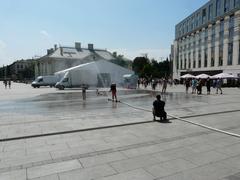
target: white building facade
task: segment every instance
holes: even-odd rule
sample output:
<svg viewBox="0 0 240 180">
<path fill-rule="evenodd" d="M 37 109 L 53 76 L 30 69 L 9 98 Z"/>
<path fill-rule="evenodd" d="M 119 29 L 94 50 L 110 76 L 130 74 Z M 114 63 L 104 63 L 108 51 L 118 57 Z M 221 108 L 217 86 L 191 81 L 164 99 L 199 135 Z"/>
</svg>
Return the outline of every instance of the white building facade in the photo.
<svg viewBox="0 0 240 180">
<path fill-rule="evenodd" d="M 74 47 L 57 47 L 57 45 L 53 46 L 55 47 L 47 50 L 47 55 L 44 56 L 37 60 L 36 59 L 35 68 L 35 77 L 48 75 L 52 75 L 56 72 L 69 68 L 82 64 L 100 60 L 114 60 L 115 58 L 111 53 L 106 50 L 102 49 L 95 49 L 93 44 L 88 44 L 88 48 L 83 48 L 81 47 L 81 43 L 77 42 L 76 42 Z"/>
<path fill-rule="evenodd" d="M 240 77 L 240 27 L 240 0 L 210 0 L 209 2 L 193 13 L 188 17 L 175 26 L 175 35 L 173 59 L 173 79 L 179 79 L 181 75 L 188 73 L 195 75 L 205 73 L 210 75 L 214 75 L 223 72 L 232 74 L 237 77 Z"/>
</svg>

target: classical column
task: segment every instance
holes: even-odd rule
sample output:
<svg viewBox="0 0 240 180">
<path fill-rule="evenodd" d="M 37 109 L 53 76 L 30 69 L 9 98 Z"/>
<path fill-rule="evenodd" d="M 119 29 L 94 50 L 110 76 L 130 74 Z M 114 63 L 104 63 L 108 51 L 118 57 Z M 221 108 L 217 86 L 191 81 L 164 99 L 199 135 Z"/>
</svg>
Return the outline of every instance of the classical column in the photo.
<svg viewBox="0 0 240 180">
<path fill-rule="evenodd" d="M 186 45 L 185 47 L 186 43 L 186 39 L 184 36 L 182 39 L 182 68 L 180 69 L 184 70 L 185 68 L 185 61 L 186 47 L 185 49 Z"/>
<path fill-rule="evenodd" d="M 201 39 L 202 39 L 201 43 L 202 41 L 201 51 L 202 49 L 201 54 L 201 69 L 204 68 L 204 61 L 205 55 L 204 57 L 205 43 L 205 33 L 206 29 L 204 27 L 202 30 L 201 36 L 202 34 Z"/>
<path fill-rule="evenodd" d="M 224 38 L 223 53 L 223 66 L 227 66 L 228 56 L 228 51 L 229 35 L 229 18 L 231 17 L 227 16 L 224 18 Z"/>
<path fill-rule="evenodd" d="M 219 42 L 220 38 L 219 40 L 220 35 L 219 37 L 220 27 L 220 21 L 219 19 L 216 23 L 215 28 L 215 40 L 216 38 L 215 43 L 215 60 L 214 67 L 218 67 L 219 65 L 219 48 L 220 40 Z"/>
<path fill-rule="evenodd" d="M 197 37 L 195 37 L 196 47 L 195 51 L 196 61 L 196 70 L 198 67 L 198 58 L 199 44 L 199 31 L 197 31 L 195 36 Z"/>
<path fill-rule="evenodd" d="M 189 46 L 190 38 L 191 37 L 187 36 L 186 41 L 186 48 L 185 52 L 186 56 L 186 70 L 190 69 L 189 68 L 189 56 L 188 56 L 190 48 L 189 50 Z"/>
<path fill-rule="evenodd" d="M 40 75 L 42 76 L 44 72 L 44 69 L 43 62 L 41 62 L 40 67 Z"/>
<path fill-rule="evenodd" d="M 239 10 L 235 12 L 234 17 L 235 15 L 234 24 L 234 34 L 233 49 L 233 65 L 239 65 L 239 46 L 240 34 L 239 36 L 240 32 L 240 10 Z"/>
<path fill-rule="evenodd" d="M 191 53 L 190 60 L 191 58 L 191 65 L 190 69 L 193 69 L 193 61 L 195 57 L 193 57 L 193 51 L 195 51 L 195 49 L 194 49 L 196 45 L 194 47 L 195 37 L 193 33 L 191 35 L 191 41 L 192 47 L 190 51 Z"/>
<path fill-rule="evenodd" d="M 211 46 L 212 36 L 212 27 L 211 23 L 208 27 L 208 48 L 207 52 L 208 56 L 207 63 L 207 68 L 210 67 L 211 67 L 211 48 L 212 44 Z"/>
<path fill-rule="evenodd" d="M 175 39 L 174 43 L 173 47 L 174 45 L 174 51 L 172 55 L 173 57 L 172 56 L 173 60 L 173 79 L 179 78 L 178 77 L 178 73 L 177 75 L 179 67 L 177 69 L 177 64 L 179 64 L 179 39 L 178 41 L 176 40 Z"/>
</svg>

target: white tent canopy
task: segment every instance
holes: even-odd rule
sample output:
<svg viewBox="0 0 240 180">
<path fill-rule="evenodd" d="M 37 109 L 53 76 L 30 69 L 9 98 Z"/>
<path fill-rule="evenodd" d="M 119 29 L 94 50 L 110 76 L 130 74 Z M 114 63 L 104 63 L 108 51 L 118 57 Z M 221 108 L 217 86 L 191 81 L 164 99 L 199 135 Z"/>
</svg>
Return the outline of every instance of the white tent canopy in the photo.
<svg viewBox="0 0 240 180">
<path fill-rule="evenodd" d="M 232 75 L 227 73 L 219 73 L 221 74 L 217 74 L 211 77 L 213 79 L 217 78 L 215 79 L 219 78 L 226 79 L 236 78 Z"/>
<path fill-rule="evenodd" d="M 69 80 L 70 85 L 81 84 L 87 84 L 90 86 L 94 87 L 100 84 L 101 84 L 105 87 L 108 87 L 110 83 L 116 83 L 116 84 L 121 86 L 124 84 L 124 80 L 123 76 L 127 74 L 134 74 L 134 72 L 133 71 L 126 68 L 120 67 L 122 66 L 117 65 L 105 60 L 100 60 L 92 62 L 84 64 L 83 64 L 63 70 L 55 73 L 55 76 L 62 78 L 64 77 L 66 73 L 70 73 L 73 78 L 72 77 L 70 82 Z"/>
<path fill-rule="evenodd" d="M 210 76 L 206 74 L 201 74 L 195 77 L 198 78 L 205 79 L 210 78 Z"/>
<path fill-rule="evenodd" d="M 190 74 L 186 74 L 182 76 L 180 77 L 185 79 L 188 78 L 195 78 L 195 76 Z"/>
</svg>

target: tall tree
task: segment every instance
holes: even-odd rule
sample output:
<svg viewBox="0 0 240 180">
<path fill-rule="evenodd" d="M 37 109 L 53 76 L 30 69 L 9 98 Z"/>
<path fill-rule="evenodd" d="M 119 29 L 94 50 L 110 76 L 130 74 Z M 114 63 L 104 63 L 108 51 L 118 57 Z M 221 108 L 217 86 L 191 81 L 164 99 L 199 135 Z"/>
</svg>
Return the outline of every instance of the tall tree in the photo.
<svg viewBox="0 0 240 180">
<path fill-rule="evenodd" d="M 134 60 L 132 65 L 133 71 L 141 77 L 143 77 L 145 73 L 144 72 L 144 68 L 146 65 L 150 65 L 150 62 L 148 58 L 146 57 L 136 57 Z"/>
</svg>

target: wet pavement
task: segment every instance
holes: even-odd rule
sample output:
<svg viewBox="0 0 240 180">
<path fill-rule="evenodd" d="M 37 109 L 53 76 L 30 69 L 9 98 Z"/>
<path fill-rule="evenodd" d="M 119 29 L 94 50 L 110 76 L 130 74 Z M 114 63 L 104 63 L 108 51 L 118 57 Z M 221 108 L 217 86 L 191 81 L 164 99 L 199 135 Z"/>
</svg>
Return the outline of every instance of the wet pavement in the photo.
<svg viewBox="0 0 240 180">
<path fill-rule="evenodd" d="M 53 88 L 46 88 L 34 89 L 27 85 L 14 83 L 11 90 L 0 87 L 0 139 L 42 135 L 47 136 L 0 142 L 0 179 L 84 179 L 135 179 L 179 179 L 230 179 L 238 176 L 240 171 L 240 150 L 240 139 L 214 132 L 176 120 L 169 124 L 163 124 L 152 121 L 152 113 L 132 108 L 124 104 L 108 101 L 111 96 L 107 89 L 102 89 L 104 95 L 98 97 L 93 89 L 88 91 L 86 101 L 82 100 L 82 95 L 79 89 L 60 91 Z M 183 86 L 174 86 L 169 88 L 167 93 L 161 96 L 166 103 L 166 110 L 168 114 L 186 118 L 192 121 L 240 134 L 240 90 L 236 88 L 224 88 L 224 95 L 206 95 L 205 91 L 200 95 L 185 94 Z M 151 111 L 153 101 L 159 92 L 149 90 L 130 90 L 118 89 L 118 96 L 119 100 Z M 72 131 L 109 126 L 131 124 L 133 125 L 71 133 Z M 234 168 L 227 168 L 230 163 L 234 164 Z M 48 136 L 49 133 L 59 133 L 58 135 Z M 60 132 L 70 132 L 64 135 Z M 211 170 L 216 172 L 210 174 Z M 206 169 L 210 169 L 208 174 Z M 205 172 L 204 176 L 201 172 Z"/>
</svg>

